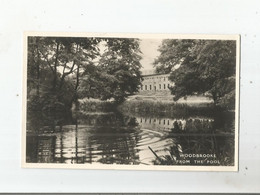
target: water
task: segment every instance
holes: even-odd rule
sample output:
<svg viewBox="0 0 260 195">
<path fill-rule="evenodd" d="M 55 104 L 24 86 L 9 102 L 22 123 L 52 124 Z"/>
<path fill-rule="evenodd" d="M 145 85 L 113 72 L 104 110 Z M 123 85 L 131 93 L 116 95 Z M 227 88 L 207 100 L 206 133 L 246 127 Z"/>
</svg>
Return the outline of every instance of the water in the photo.
<svg viewBox="0 0 260 195">
<path fill-rule="evenodd" d="M 226 123 L 221 120 L 221 126 L 216 118 L 199 117 L 182 119 L 152 117 L 128 116 L 118 113 L 90 113 L 77 120 L 75 124 L 65 125 L 44 125 L 37 128 L 37 134 L 31 125 L 27 132 L 27 145 L 26 158 L 27 162 L 36 163 L 66 163 L 73 164 L 77 163 L 100 164 L 135 164 L 154 165 L 158 164 L 163 165 L 234 165 L 234 146 L 233 121 Z M 206 157 L 191 158 L 187 155 L 191 154 L 207 154 L 215 155 L 215 157 L 207 157 L 208 162 L 205 162 Z M 204 160 L 203 162 L 194 160 Z"/>
</svg>

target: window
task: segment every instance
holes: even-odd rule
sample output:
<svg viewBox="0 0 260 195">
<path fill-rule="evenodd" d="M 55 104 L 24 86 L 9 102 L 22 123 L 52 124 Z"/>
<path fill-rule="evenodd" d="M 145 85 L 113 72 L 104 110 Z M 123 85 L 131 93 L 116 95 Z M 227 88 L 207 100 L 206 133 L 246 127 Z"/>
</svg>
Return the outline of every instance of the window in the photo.
<svg viewBox="0 0 260 195">
<path fill-rule="evenodd" d="M 164 83 L 164 89 L 166 89 L 166 85 Z"/>
<path fill-rule="evenodd" d="M 143 86 L 141 86 L 141 90 L 143 90 Z"/>
<path fill-rule="evenodd" d="M 145 90 L 147 90 L 147 85 L 145 85 Z"/>
<path fill-rule="evenodd" d="M 154 86 L 154 90 L 156 91 L 156 86 Z"/>
<path fill-rule="evenodd" d="M 159 84 L 159 89 L 161 89 L 161 84 Z"/>
<path fill-rule="evenodd" d="M 152 90 L 152 85 L 150 85 L 150 90 Z"/>
</svg>

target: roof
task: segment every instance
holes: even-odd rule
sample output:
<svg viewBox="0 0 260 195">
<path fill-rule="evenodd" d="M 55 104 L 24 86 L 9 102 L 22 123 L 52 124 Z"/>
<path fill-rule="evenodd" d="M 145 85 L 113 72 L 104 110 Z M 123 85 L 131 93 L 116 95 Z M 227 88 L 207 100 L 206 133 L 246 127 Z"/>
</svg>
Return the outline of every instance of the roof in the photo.
<svg viewBox="0 0 260 195">
<path fill-rule="evenodd" d="M 157 74 L 143 75 L 141 76 L 144 77 L 152 76 L 163 75 L 169 75 L 171 74 L 167 74 L 157 73 Z"/>
<path fill-rule="evenodd" d="M 154 69 L 146 69 L 141 71 L 143 76 L 147 75 L 151 75 L 156 74 L 156 70 Z"/>
<path fill-rule="evenodd" d="M 147 70 L 143 70 L 142 72 L 142 76 L 145 77 L 149 76 L 162 75 L 168 75 L 170 74 L 158 73 L 157 73 L 155 69 L 149 69 Z"/>
</svg>

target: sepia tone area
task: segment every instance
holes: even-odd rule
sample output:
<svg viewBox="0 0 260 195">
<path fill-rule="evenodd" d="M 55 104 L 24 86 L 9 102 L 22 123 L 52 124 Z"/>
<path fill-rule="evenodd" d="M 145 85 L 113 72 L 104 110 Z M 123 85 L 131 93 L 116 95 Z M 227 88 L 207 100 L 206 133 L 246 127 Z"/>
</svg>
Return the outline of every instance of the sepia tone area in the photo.
<svg viewBox="0 0 260 195">
<path fill-rule="evenodd" d="M 237 42 L 233 40 L 175 39 L 106 38 L 102 37 L 56 37 L 28 36 L 27 41 L 27 99 L 26 120 L 26 163 L 101 164 L 134 165 L 197 166 L 235 166 L 235 115 L 237 66 L 236 55 Z"/>
</svg>

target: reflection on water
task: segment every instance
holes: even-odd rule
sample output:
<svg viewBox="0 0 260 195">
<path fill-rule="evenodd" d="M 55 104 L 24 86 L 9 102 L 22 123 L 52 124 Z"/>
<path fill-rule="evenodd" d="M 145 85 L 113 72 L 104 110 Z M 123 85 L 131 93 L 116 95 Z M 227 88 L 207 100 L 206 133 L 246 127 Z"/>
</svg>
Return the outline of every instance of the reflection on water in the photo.
<svg viewBox="0 0 260 195">
<path fill-rule="evenodd" d="M 44 126 L 37 130 L 37 134 L 31 129 L 27 131 L 27 162 L 38 163 L 87 163 L 91 164 L 95 163 L 110 164 L 143 164 L 147 165 L 151 164 L 170 165 L 233 165 L 234 161 L 234 149 L 233 120 L 227 124 L 222 120 L 210 118 L 194 118 L 182 119 L 160 118 L 138 117 L 131 117 L 116 113 L 108 113 L 98 114 L 90 113 L 78 119 L 76 124 L 72 125 L 56 126 Z M 196 158 L 187 156 L 186 154 L 214 154 L 216 157 L 200 157 Z M 212 164 L 206 162 L 206 160 L 212 160 Z M 202 162 L 197 163 L 197 160 L 205 160 Z"/>
<path fill-rule="evenodd" d="M 180 119 L 160 118 L 146 118 L 136 117 L 137 120 L 141 127 L 147 129 L 153 129 L 157 131 L 161 131 L 163 132 L 168 131 L 172 131 L 173 128 L 178 128 L 178 130 L 185 130 L 185 131 L 189 129 L 193 131 L 203 130 L 207 129 L 211 129 L 214 127 L 212 127 L 214 120 L 212 119 L 193 118 L 185 119 Z"/>
</svg>

